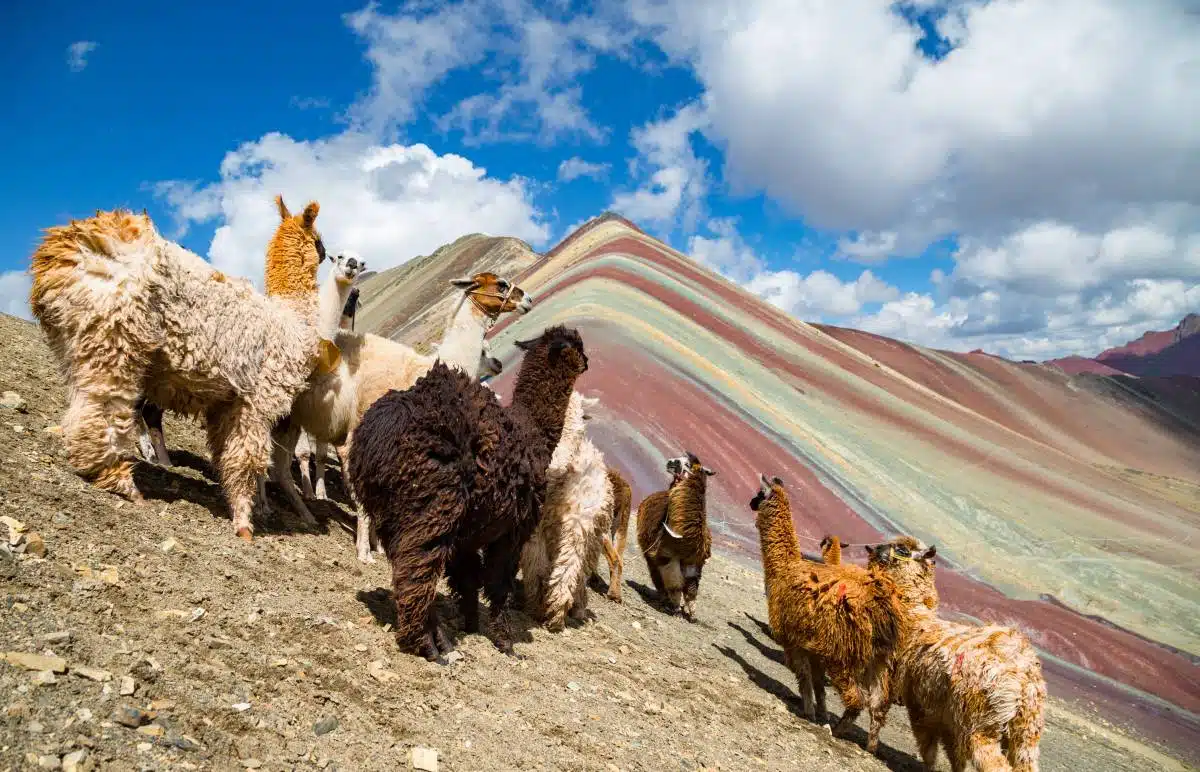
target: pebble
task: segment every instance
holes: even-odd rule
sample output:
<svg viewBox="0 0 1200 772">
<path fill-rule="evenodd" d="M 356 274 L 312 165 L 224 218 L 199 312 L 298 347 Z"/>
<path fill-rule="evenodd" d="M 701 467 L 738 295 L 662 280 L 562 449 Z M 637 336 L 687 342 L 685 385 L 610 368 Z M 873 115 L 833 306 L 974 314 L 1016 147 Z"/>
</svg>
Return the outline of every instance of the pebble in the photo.
<svg viewBox="0 0 1200 772">
<path fill-rule="evenodd" d="M 26 553 L 38 557 L 45 557 L 47 551 L 44 539 L 38 532 L 34 531 L 29 533 L 25 539 Z"/>
<path fill-rule="evenodd" d="M 580 684 L 572 681 L 567 683 L 567 688 L 572 691 L 579 691 L 581 688 Z"/>
<path fill-rule="evenodd" d="M 634 621 L 630 624 L 634 629 L 638 630 L 642 629 L 642 625 L 638 621 Z"/>
<path fill-rule="evenodd" d="M 0 398 L 0 406 L 18 412 L 23 413 L 27 412 L 27 402 L 21 395 L 14 391 L 4 391 Z"/>
<path fill-rule="evenodd" d="M 314 733 L 318 736 L 322 736 L 331 732 L 338 728 L 338 721 L 336 717 L 330 716 L 321 719 L 314 723 L 313 727 Z"/>
<path fill-rule="evenodd" d="M 10 426 L 14 433 L 19 435 L 24 434 L 25 430 L 24 426 L 20 424 L 14 424 Z"/>
<path fill-rule="evenodd" d="M 169 742 L 175 747 L 181 750 L 188 751 L 194 751 L 199 749 L 200 745 L 198 741 L 186 735 L 170 738 Z"/>
<path fill-rule="evenodd" d="M 119 693 L 122 696 L 130 696 L 135 693 L 137 684 L 133 678 L 129 676 L 123 676 L 120 678 Z"/>
<path fill-rule="evenodd" d="M 176 549 L 179 545 L 178 541 L 172 537 L 169 537 L 159 544 L 159 550 L 165 553 L 169 553 Z"/>
<path fill-rule="evenodd" d="M 22 667 L 28 670 L 41 671 L 49 670 L 58 673 L 64 673 L 66 669 L 66 660 L 56 656 L 47 656 L 22 652 L 10 652 L 3 653 L 2 658 L 14 666 Z"/>
<path fill-rule="evenodd" d="M 22 522 L 10 516 L 0 516 L 0 523 L 7 526 L 9 534 L 8 541 L 10 546 L 16 546 L 22 539 L 22 535 L 27 530 L 27 526 Z"/>
<path fill-rule="evenodd" d="M 459 651 L 455 650 L 446 655 L 446 659 L 449 664 L 453 664 L 458 662 L 464 659 L 464 655 Z"/>
<path fill-rule="evenodd" d="M 72 635 L 70 631 L 57 631 L 43 635 L 42 640 L 52 644 L 59 643 L 63 643 L 67 642 L 71 639 Z"/>
<path fill-rule="evenodd" d="M 27 731 L 34 734 L 41 734 L 44 730 L 44 725 L 40 722 L 35 720 L 30 722 L 26 725 Z"/>
<path fill-rule="evenodd" d="M 32 679 L 33 683 L 37 685 L 51 685 L 57 683 L 57 678 L 53 672 L 49 670 L 45 670 L 35 673 Z"/>
<path fill-rule="evenodd" d="M 231 705 L 231 708 L 235 711 L 240 712 L 244 712 L 248 710 L 252 707 L 250 702 L 243 702 Z"/>
<path fill-rule="evenodd" d="M 106 682 L 112 679 L 112 673 L 101 669 L 84 666 L 73 666 L 72 673 L 97 682 Z"/>
<path fill-rule="evenodd" d="M 62 769 L 66 772 L 88 772 L 94 768 L 94 763 L 88 754 L 87 750 L 81 749 L 69 753 L 63 756 L 62 761 Z"/>
<path fill-rule="evenodd" d="M 121 706 L 114 711 L 112 718 L 115 722 L 124 726 L 136 729 L 149 721 L 149 716 L 143 710 L 128 706 Z"/>
<path fill-rule="evenodd" d="M 141 742 L 136 745 L 137 750 L 142 753 L 149 752 L 153 748 L 153 744 L 149 742 Z"/>
<path fill-rule="evenodd" d="M 137 728 L 136 731 L 143 735 L 155 737 L 162 737 L 165 733 L 165 729 L 161 725 L 155 724 L 148 724 Z"/>
<path fill-rule="evenodd" d="M 411 752 L 411 762 L 414 770 L 419 770 L 422 772 L 438 772 L 438 752 L 433 749 L 421 747 L 414 747 Z"/>
<path fill-rule="evenodd" d="M 242 766 L 248 769 L 257 769 L 262 767 L 262 761 L 255 758 L 249 758 L 241 760 Z"/>
</svg>

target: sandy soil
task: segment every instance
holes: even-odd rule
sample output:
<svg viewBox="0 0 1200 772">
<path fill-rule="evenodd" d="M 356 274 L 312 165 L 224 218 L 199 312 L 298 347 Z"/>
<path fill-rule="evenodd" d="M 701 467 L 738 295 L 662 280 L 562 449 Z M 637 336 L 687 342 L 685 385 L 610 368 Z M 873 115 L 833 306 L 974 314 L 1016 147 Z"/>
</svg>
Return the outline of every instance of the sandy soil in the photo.
<svg viewBox="0 0 1200 772">
<path fill-rule="evenodd" d="M 794 684 L 766 632 L 761 576 L 755 568 L 716 555 L 705 572 L 695 625 L 663 614 L 646 601 L 646 568 L 629 552 L 624 606 L 592 593 L 593 620 L 558 635 L 530 628 L 516 645 L 524 659 L 505 658 L 482 636 L 459 637 L 462 659 L 444 668 L 398 652 L 389 634 L 388 572 L 382 562 L 360 568 L 337 505 L 317 506 L 321 532 L 300 532 L 277 495 L 275 516 L 257 522 L 259 534 L 251 546 L 236 540 L 207 462 L 199 426 L 168 417 L 167 436 L 177 466 L 168 471 L 142 465 L 137 479 L 149 503 L 138 507 L 94 490 L 68 470 L 55 429 L 65 400 L 60 378 L 36 328 L 0 314 L 0 390 L 19 393 L 24 409 L 0 408 L 0 513 L 26 525 L 11 547 L 0 524 L 0 652 L 15 652 L 0 669 L 0 769 L 166 769 L 361 770 L 408 769 L 433 749 L 441 770 L 919 770 L 902 709 L 894 708 L 879 759 L 862 751 L 863 731 L 841 741 L 795 715 Z M 1189 768 L 1079 708 L 1055 700 L 1042 746 L 1043 770 L 1109 770 Z M 452 629 L 459 620 L 448 598 L 441 599 Z M 29 663 L 26 654 L 62 658 Z"/>
</svg>

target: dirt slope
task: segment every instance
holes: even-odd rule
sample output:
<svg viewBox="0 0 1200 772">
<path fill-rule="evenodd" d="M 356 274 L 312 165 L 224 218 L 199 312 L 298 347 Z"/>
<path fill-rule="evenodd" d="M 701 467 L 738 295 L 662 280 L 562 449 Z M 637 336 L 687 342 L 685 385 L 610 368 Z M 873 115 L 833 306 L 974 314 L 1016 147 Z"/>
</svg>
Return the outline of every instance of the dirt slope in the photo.
<svg viewBox="0 0 1200 772">
<path fill-rule="evenodd" d="M 66 468 L 54 427 L 61 414 L 65 392 L 36 327 L 0 314 L 0 391 L 15 391 L 26 401 L 25 412 L 0 407 L 0 513 L 27 526 L 12 551 L 0 528 L 0 650 L 65 659 L 66 671 L 49 677 L 17 664 L 0 662 L 0 770 L 56 768 L 64 757 L 74 769 L 375 770 L 410 769 L 413 747 L 438 750 L 441 770 L 841 770 L 918 769 L 901 708 L 893 711 L 882 762 L 861 751 L 862 732 L 849 741 L 833 740 L 792 713 L 793 684 L 764 630 L 761 576 L 754 568 L 716 556 L 704 574 L 697 625 L 662 615 L 639 596 L 647 575 L 631 550 L 624 607 L 592 594 L 596 620 L 557 636 L 533 629 L 518 647 L 525 660 L 506 659 L 479 635 L 460 639 L 461 661 L 444 668 L 398 653 L 388 632 L 387 571 L 382 563 L 359 568 L 349 534 L 331 519 L 319 533 L 295 533 L 289 516 L 258 520 L 259 535 L 251 546 L 236 540 L 207 466 L 198 426 L 167 418 L 168 443 L 179 466 L 169 471 L 139 469 L 138 480 L 149 501 L 139 508 L 90 488 Z M 1185 768 L 1076 708 L 1054 702 L 1043 747 L 1043 769 L 1131 770 Z M 45 541 L 45 557 L 28 554 L 34 531 Z M 452 625 L 458 618 L 443 598 Z"/>
</svg>

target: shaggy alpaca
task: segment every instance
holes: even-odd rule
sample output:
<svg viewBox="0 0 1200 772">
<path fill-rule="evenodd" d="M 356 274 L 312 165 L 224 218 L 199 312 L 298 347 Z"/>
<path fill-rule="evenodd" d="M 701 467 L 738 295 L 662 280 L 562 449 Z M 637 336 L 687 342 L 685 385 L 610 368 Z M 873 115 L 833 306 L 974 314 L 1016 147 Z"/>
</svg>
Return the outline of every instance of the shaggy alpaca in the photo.
<svg viewBox="0 0 1200 772">
<path fill-rule="evenodd" d="M 1044 727 L 1044 711 L 1047 693 L 1039 659 L 1027 638 L 1016 628 L 997 625 L 973 625 L 950 622 L 936 617 L 937 595 L 934 581 L 935 547 L 924 548 L 914 538 L 904 537 L 869 550 L 869 564 L 887 572 L 900 588 L 911 615 L 912 627 L 896 659 L 892 690 L 897 702 L 904 704 L 926 769 L 933 770 L 939 741 L 948 755 L 953 770 L 964 770 L 968 760 L 981 772 L 1036 772 L 1039 764 L 1039 740 Z"/>
<path fill-rule="evenodd" d="M 271 426 L 288 413 L 293 400 L 315 368 L 333 364 L 330 350 L 321 346 L 313 320 L 282 301 L 262 296 L 243 283 L 229 281 L 198 256 L 161 237 L 148 216 L 117 210 L 49 229 L 32 258 L 31 308 L 66 373 L 70 403 L 61 423 L 70 464 L 100 488 L 141 501 L 132 476 L 135 406 L 140 396 L 165 409 L 206 418 L 209 448 L 231 508 L 235 533 L 248 541 L 252 536 L 251 512 L 257 479 L 265 472 Z M 275 239 L 285 236 L 290 248 L 317 255 L 319 236 L 314 228 L 315 201 L 302 216 L 281 223 Z"/>
<path fill-rule="evenodd" d="M 597 563 L 603 537 L 608 533 L 613 510 L 613 490 L 603 456 L 586 435 L 587 411 L 599 401 L 573 392 L 566 412 L 563 431 L 547 469 L 547 487 L 539 526 L 522 551 L 521 568 L 527 607 L 531 614 L 543 620 L 547 629 L 556 632 L 564 628 L 568 611 L 573 619 L 583 618 L 587 602 L 587 568 Z"/>
<path fill-rule="evenodd" d="M 674 477 L 668 490 L 656 492 L 645 499 L 638 508 L 637 533 L 639 546 L 646 560 L 649 574 L 660 598 L 671 612 L 679 609 L 687 620 L 694 621 L 694 608 L 704 563 L 711 555 L 711 534 L 708 528 L 706 510 L 706 481 L 716 472 L 704 466 L 694 454 L 688 452 L 686 456 L 670 459 L 665 468 Z"/>
<path fill-rule="evenodd" d="M 491 391 L 461 371 L 438 362 L 407 391 L 391 391 L 368 409 L 355 431 L 350 456 L 355 497 L 374 519 L 392 569 L 393 594 L 396 607 L 396 641 L 402 650 L 440 661 L 451 648 L 439 624 L 434 599 L 439 578 L 445 572 L 458 599 L 467 633 L 479 630 L 478 597 L 481 585 L 490 605 L 493 639 L 502 652 L 513 653 L 506 608 L 524 545 L 537 526 L 546 486 L 546 471 L 562 433 L 566 409 L 576 378 L 588 369 L 582 340 L 576 331 L 559 326 L 546 329 L 538 339 L 516 343 L 525 352 L 509 408 L 500 406 Z"/>
<path fill-rule="evenodd" d="M 852 726 L 869 696 L 872 719 L 866 749 L 874 753 L 887 704 L 887 675 L 890 664 L 907 628 L 907 614 L 897 586 L 883 571 L 848 564 L 829 565 L 803 560 L 793 524 L 789 498 L 781 480 L 760 475 L 761 488 L 749 505 L 756 513 L 756 525 L 759 532 L 770 625 L 775 640 L 783 647 L 787 666 L 796 675 L 807 718 L 825 722 L 824 676 L 827 671 L 846 709 L 834 732 L 842 733 Z"/>
<path fill-rule="evenodd" d="M 616 603 L 622 603 L 621 588 L 623 573 L 623 560 L 631 511 L 632 493 L 630 485 L 616 469 L 608 467 L 607 474 L 612 492 L 612 512 L 609 518 L 611 526 L 602 536 L 601 545 L 609 567 L 609 576 L 607 598 Z M 589 576 L 596 574 L 598 558 L 588 565 L 587 572 Z"/>
<path fill-rule="evenodd" d="M 332 374 L 315 376 L 294 404 L 290 422 L 275 435 L 275 481 L 286 490 L 295 490 L 289 463 L 302 428 L 315 440 L 334 444 L 343 463 L 342 474 L 344 481 L 351 477 L 350 440 L 365 411 L 378 399 L 390 391 L 408 389 L 439 360 L 466 373 L 475 373 L 484 345 L 484 335 L 501 314 L 512 312 L 524 314 L 532 307 L 532 298 L 511 282 L 490 272 L 481 272 L 471 277 L 452 280 L 451 284 L 463 291 L 451 310 L 452 316 L 436 356 L 420 355 L 406 345 L 375 335 L 341 331 L 335 339 L 342 359 Z M 360 506 L 357 513 L 356 550 L 360 562 L 374 562 L 371 552 L 371 518 Z"/>
</svg>

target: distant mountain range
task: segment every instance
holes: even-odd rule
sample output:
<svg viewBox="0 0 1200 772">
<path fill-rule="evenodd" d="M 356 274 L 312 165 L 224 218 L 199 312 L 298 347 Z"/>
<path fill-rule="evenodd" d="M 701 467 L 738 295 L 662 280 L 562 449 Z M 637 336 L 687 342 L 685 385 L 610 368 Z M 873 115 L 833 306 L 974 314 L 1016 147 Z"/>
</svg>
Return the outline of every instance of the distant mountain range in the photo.
<svg viewBox="0 0 1200 772">
<path fill-rule="evenodd" d="M 1142 377 L 1159 377 L 1181 375 L 1200 376 L 1200 314 L 1187 314 L 1176 327 L 1168 330 L 1146 332 L 1139 338 L 1121 346 L 1109 349 L 1092 358 L 1073 356 L 1050 360 L 1045 362 L 1073 375 L 1087 373 L 1099 375 L 1127 374 Z"/>
</svg>

